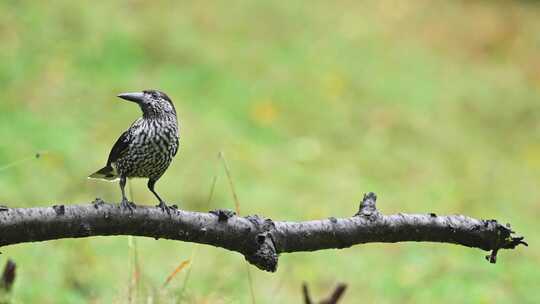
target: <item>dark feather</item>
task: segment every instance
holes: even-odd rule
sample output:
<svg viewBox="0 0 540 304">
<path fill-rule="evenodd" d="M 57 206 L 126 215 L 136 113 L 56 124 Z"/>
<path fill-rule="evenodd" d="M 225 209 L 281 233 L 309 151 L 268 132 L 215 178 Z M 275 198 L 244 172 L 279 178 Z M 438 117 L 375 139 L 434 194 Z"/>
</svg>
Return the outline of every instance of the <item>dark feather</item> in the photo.
<svg viewBox="0 0 540 304">
<path fill-rule="evenodd" d="M 107 166 L 111 166 L 111 164 L 115 162 L 127 152 L 129 145 L 130 140 L 130 136 L 129 131 L 125 131 L 118 139 L 110 152 L 107 163 Z"/>
</svg>

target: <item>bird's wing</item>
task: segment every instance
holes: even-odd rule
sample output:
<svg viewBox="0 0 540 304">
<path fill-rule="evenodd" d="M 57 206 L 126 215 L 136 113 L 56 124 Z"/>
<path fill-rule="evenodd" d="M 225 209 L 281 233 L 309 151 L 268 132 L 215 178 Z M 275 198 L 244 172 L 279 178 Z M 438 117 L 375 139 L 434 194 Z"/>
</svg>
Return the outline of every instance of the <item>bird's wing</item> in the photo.
<svg viewBox="0 0 540 304">
<path fill-rule="evenodd" d="M 129 130 L 123 133 L 118 139 L 111 150 L 108 158 L 107 165 L 110 167 L 111 163 L 115 162 L 127 152 L 129 145 L 130 139 L 130 135 Z"/>
</svg>

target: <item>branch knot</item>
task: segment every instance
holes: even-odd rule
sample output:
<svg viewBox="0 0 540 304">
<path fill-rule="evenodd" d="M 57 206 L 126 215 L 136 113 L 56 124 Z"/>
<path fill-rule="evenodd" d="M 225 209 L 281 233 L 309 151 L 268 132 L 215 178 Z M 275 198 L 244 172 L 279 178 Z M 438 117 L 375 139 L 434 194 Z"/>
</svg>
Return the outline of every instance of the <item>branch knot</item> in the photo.
<svg viewBox="0 0 540 304">
<path fill-rule="evenodd" d="M 56 215 L 60 216 L 65 214 L 65 206 L 63 205 L 53 205 L 52 207 L 54 210 L 56 214 Z"/>
<path fill-rule="evenodd" d="M 355 215 L 356 216 L 362 216 L 370 218 L 376 218 L 380 215 L 376 207 L 376 203 L 377 197 L 375 193 L 371 192 L 364 194 L 364 196 L 362 202 L 360 203 L 359 210 Z"/>
<path fill-rule="evenodd" d="M 244 255 L 247 261 L 252 264 L 263 270 L 274 272 L 276 271 L 278 262 L 278 255 L 275 243 L 273 239 L 272 232 L 275 228 L 274 222 L 270 219 L 266 218 L 267 219 L 262 218 L 257 215 L 251 215 L 246 217 L 255 227 L 255 231 L 258 231 L 253 242 L 248 243 L 248 250 Z"/>
<path fill-rule="evenodd" d="M 225 221 L 225 222 L 236 215 L 236 212 L 233 211 L 228 209 L 216 209 L 209 212 L 210 213 L 215 215 L 218 216 L 218 221 L 221 222 Z"/>
</svg>

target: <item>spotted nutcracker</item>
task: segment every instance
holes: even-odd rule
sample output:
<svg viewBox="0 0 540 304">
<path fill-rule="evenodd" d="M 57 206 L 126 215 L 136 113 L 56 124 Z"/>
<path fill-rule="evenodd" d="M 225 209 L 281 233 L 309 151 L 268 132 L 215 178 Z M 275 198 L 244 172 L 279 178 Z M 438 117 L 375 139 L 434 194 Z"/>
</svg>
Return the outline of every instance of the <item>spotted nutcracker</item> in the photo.
<svg viewBox="0 0 540 304">
<path fill-rule="evenodd" d="M 136 207 L 134 203 L 129 202 L 125 194 L 125 187 L 127 178 L 148 178 L 148 188 L 156 197 L 159 201 L 158 207 L 169 213 L 167 205 L 154 189 L 156 183 L 168 168 L 179 147 L 179 129 L 176 111 L 171 99 L 164 93 L 156 90 L 145 90 L 141 92 L 118 94 L 119 98 L 137 103 L 140 107 L 143 115 L 131 124 L 128 130 L 123 133 L 116 142 L 110 152 L 106 166 L 89 176 L 89 178 L 115 181 L 119 179 L 122 197 L 121 207 L 131 210 Z"/>
</svg>

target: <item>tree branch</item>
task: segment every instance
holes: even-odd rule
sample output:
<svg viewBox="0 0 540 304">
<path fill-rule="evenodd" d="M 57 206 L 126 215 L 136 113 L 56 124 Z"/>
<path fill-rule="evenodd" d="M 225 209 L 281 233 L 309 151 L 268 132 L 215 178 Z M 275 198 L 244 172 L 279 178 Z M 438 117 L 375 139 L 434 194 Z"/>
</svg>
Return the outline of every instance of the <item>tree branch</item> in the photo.
<svg viewBox="0 0 540 304">
<path fill-rule="evenodd" d="M 358 212 L 352 217 L 339 219 L 331 217 L 327 219 L 301 222 L 279 222 L 257 216 L 238 217 L 231 210 L 216 210 L 206 213 L 178 210 L 175 206 L 170 215 L 154 207 L 138 206 L 132 213 L 98 199 L 87 205 L 56 205 L 52 207 L 20 208 L 0 207 L 0 246 L 22 243 L 67 238 L 114 235 L 130 235 L 169 239 L 206 244 L 242 253 L 247 261 L 261 269 L 272 272 L 276 270 L 280 253 L 317 250 L 333 248 L 344 248 L 359 244 L 374 242 L 384 242 L 389 243 L 410 241 L 450 243 L 492 251 L 487 258 L 492 263 L 496 263 L 496 255 L 499 249 L 513 249 L 520 244 L 526 245 L 523 237 L 515 236 L 509 225 L 503 226 L 495 220 L 479 220 L 461 215 L 439 216 L 433 214 L 406 214 L 382 215 L 376 208 L 376 195 L 368 192 L 364 197 Z"/>
</svg>

